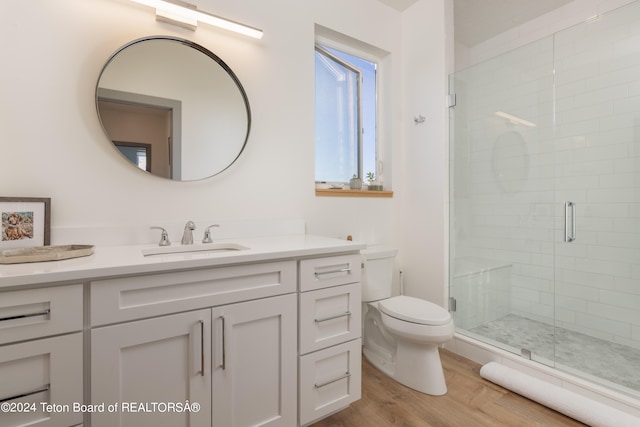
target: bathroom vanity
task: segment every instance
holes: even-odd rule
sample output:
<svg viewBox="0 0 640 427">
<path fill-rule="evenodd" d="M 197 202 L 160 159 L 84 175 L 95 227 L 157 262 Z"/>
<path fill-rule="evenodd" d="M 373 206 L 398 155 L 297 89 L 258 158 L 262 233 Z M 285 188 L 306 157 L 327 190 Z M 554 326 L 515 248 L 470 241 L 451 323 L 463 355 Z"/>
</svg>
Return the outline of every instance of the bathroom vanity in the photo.
<svg viewBox="0 0 640 427">
<path fill-rule="evenodd" d="M 97 247 L 92 256 L 64 261 L 0 266 L 0 402 L 0 427 L 23 425 L 66 427 L 80 425 L 96 427 L 133 426 L 292 426 L 309 424 L 343 408 L 360 398 L 361 346 L 360 281 L 362 244 L 317 236 L 297 235 L 235 240 L 229 245 L 242 249 L 150 254 L 151 246 Z"/>
</svg>

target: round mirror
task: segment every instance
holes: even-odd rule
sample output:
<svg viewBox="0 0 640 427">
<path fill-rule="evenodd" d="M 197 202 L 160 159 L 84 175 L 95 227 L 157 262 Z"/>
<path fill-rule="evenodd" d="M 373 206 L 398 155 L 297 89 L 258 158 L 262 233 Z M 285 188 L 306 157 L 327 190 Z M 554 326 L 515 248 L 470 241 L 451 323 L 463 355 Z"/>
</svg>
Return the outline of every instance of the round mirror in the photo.
<svg viewBox="0 0 640 427">
<path fill-rule="evenodd" d="M 239 80 L 228 66 L 217 56 L 205 48 L 187 40 L 165 36 L 154 36 L 136 40 L 118 49 L 105 64 L 98 80 L 96 91 L 97 112 L 104 130 L 114 147 L 136 167 L 157 176 L 180 181 L 200 180 L 218 174 L 234 163 L 244 149 L 250 131 L 251 117 L 247 96 Z"/>
</svg>

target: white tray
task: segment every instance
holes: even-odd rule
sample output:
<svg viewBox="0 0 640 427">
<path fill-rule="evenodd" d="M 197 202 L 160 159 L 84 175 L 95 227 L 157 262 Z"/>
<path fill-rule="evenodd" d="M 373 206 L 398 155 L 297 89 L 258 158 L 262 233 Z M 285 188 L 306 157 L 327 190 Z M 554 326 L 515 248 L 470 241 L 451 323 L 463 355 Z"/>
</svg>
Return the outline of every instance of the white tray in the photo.
<svg viewBox="0 0 640 427">
<path fill-rule="evenodd" d="M 8 249 L 0 251 L 0 264 L 11 264 L 37 262 L 54 261 L 80 257 L 88 256 L 94 253 L 94 245 L 61 245 L 59 246 L 42 246 L 26 248 Z"/>
</svg>

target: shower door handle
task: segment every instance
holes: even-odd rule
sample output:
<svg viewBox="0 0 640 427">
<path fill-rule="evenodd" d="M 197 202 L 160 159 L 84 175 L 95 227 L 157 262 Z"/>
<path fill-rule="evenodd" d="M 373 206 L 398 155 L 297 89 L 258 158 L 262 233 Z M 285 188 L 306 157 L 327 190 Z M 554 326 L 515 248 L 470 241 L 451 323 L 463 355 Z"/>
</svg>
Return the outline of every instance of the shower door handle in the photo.
<svg viewBox="0 0 640 427">
<path fill-rule="evenodd" d="M 576 237 L 576 227 L 575 218 L 576 220 L 575 211 L 575 203 L 568 201 L 564 202 L 565 214 L 565 225 L 564 242 L 571 242 L 575 241 Z"/>
</svg>

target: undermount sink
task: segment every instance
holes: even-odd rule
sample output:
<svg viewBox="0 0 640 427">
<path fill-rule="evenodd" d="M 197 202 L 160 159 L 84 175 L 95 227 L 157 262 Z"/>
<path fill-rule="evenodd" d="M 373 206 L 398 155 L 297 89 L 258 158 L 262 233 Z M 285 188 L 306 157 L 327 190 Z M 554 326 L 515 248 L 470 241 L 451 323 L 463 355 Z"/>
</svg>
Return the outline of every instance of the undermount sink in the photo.
<svg viewBox="0 0 640 427">
<path fill-rule="evenodd" d="M 228 252 L 248 250 L 248 247 L 234 243 L 211 243 L 209 244 L 179 245 L 173 246 L 160 246 L 142 249 L 142 253 L 145 257 L 149 256 L 177 254 L 200 253 L 213 253 Z"/>
</svg>

